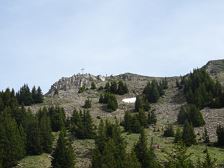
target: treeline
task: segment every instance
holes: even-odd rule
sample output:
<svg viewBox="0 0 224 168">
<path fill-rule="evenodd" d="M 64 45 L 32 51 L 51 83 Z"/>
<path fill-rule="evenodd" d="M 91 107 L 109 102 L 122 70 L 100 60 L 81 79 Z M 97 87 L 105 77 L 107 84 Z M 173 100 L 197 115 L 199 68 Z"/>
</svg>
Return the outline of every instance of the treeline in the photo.
<svg viewBox="0 0 224 168">
<path fill-rule="evenodd" d="M 214 81 L 209 75 L 206 71 L 205 69 L 196 69 L 193 71 L 194 72 L 189 74 L 189 76 L 182 77 L 180 84 L 177 80 L 177 85 L 179 88 L 183 88 L 185 97 L 186 97 L 188 103 L 196 105 L 199 109 L 201 109 L 205 107 L 213 107 L 217 108 L 222 107 L 224 106 L 224 94 L 223 89 L 221 85 L 218 81 Z"/>
<path fill-rule="evenodd" d="M 0 167 L 7 168 L 14 167 L 17 163 L 17 161 L 21 159 L 27 155 L 38 155 L 44 152 L 47 153 L 51 153 L 52 149 L 52 143 L 53 139 L 52 134 L 52 130 L 57 131 L 61 130 L 65 124 L 65 118 L 64 113 L 62 109 L 58 107 L 44 108 L 40 109 L 35 116 L 30 109 L 25 109 L 24 106 L 20 106 L 18 102 L 14 91 L 9 89 L 5 89 L 7 90 L 0 92 Z"/>
<path fill-rule="evenodd" d="M 29 86 L 25 84 L 25 85 L 21 87 L 19 91 L 16 93 L 16 97 L 18 101 L 19 104 L 22 105 L 29 106 L 33 104 L 35 104 L 42 103 L 43 101 L 43 94 L 41 89 L 39 86 L 36 90 L 36 88 L 34 85 L 31 91 L 29 87 Z"/>
</svg>

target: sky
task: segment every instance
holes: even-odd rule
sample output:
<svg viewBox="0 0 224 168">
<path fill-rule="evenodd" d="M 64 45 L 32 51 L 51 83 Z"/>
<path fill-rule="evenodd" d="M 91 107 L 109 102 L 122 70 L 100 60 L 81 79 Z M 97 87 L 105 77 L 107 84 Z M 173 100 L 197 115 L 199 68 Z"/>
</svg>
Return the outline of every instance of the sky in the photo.
<svg viewBox="0 0 224 168">
<path fill-rule="evenodd" d="M 85 73 L 108 75 L 114 75 L 128 72 L 151 76 L 176 76 L 183 75 L 189 72 L 194 68 L 201 67 L 210 60 L 220 59 L 224 58 L 224 1 L 222 0 L 153 0 L 35 0 L 0 0 L 0 90 L 4 89 L 8 87 L 18 89 L 25 83 L 32 87 L 33 85 L 40 86 L 44 92 L 47 92 L 51 85 L 63 76 L 70 76 L 81 72 L 80 68 L 85 68 Z"/>
</svg>

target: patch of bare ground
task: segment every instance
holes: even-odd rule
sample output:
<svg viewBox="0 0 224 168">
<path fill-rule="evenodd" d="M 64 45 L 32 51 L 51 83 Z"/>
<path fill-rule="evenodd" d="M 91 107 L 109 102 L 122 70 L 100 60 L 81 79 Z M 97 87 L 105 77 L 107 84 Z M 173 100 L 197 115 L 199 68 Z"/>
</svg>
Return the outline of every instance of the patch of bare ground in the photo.
<svg viewBox="0 0 224 168">
<path fill-rule="evenodd" d="M 207 129 L 209 137 L 211 142 L 215 142 L 217 141 L 216 130 L 216 129 L 218 125 L 223 125 L 224 127 L 224 108 L 218 109 L 214 109 L 206 108 L 200 111 L 202 112 L 205 122 L 206 122 L 205 126 L 203 127 L 197 128 L 194 130 L 202 136 L 204 131 L 204 127 Z"/>
</svg>

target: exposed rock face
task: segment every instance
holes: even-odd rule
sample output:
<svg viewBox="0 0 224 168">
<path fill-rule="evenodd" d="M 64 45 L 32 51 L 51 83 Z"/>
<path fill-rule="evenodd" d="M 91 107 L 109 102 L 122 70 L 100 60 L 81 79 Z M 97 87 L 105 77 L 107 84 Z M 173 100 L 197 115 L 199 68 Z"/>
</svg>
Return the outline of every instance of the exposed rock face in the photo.
<svg viewBox="0 0 224 168">
<path fill-rule="evenodd" d="M 217 80 L 222 84 L 224 85 L 224 59 L 220 59 L 222 60 L 216 60 L 210 61 L 202 68 L 205 68 L 208 73 L 210 74 L 213 79 Z"/>
<path fill-rule="evenodd" d="M 105 81 L 105 77 L 98 75 L 100 76 L 96 76 L 89 74 L 76 74 L 78 75 L 74 75 L 71 77 L 63 77 L 58 81 L 54 83 L 51 87 L 51 88 L 46 95 L 52 95 L 57 91 L 64 90 L 62 91 L 73 90 L 78 90 L 80 87 L 85 86 L 88 88 L 91 87 L 91 83 L 94 81 L 95 83 L 99 83 L 100 82 Z"/>
</svg>

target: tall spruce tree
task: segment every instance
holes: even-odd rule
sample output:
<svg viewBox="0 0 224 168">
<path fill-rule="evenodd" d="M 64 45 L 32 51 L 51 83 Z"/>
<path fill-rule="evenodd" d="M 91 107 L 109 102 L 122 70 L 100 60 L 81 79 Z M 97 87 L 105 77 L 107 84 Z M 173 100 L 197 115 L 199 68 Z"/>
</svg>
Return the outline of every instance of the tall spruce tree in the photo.
<svg viewBox="0 0 224 168">
<path fill-rule="evenodd" d="M 170 153 L 167 153 L 167 161 L 164 166 L 164 167 L 169 168 L 194 168 L 193 162 L 192 162 L 190 158 L 191 154 L 188 154 L 187 152 L 187 148 L 182 144 L 178 144 L 174 147 L 174 151 L 173 149 Z"/>
<path fill-rule="evenodd" d="M 53 168 L 63 168 L 61 167 L 68 168 L 74 168 L 75 163 L 75 159 L 74 152 L 72 148 L 71 143 L 70 141 L 66 139 L 65 135 L 65 131 L 63 129 L 60 133 L 57 143 L 56 148 L 53 153 L 52 156 L 53 158 L 51 163 Z"/>
<path fill-rule="evenodd" d="M 50 153 L 52 149 L 52 138 L 53 140 L 52 136 L 51 132 L 52 132 L 50 123 L 50 119 L 47 113 L 47 110 L 44 106 L 44 108 L 39 110 L 39 124 L 41 140 L 41 144 L 44 152 Z"/>
<path fill-rule="evenodd" d="M 186 121 L 184 125 L 182 136 L 183 141 L 186 146 L 190 146 L 194 144 L 196 144 L 196 137 L 194 132 L 194 128 L 193 128 L 192 124 L 187 121 Z"/>
<path fill-rule="evenodd" d="M 0 148 L 1 152 L 0 159 L 2 162 L 2 166 L 5 167 L 12 167 L 16 165 L 17 161 L 17 160 L 22 159 L 25 155 L 25 144 L 24 140 L 22 136 L 22 132 L 20 132 L 19 128 L 15 120 L 10 116 L 11 110 L 10 108 L 6 108 L 3 112 L 0 118 Z"/>
<path fill-rule="evenodd" d="M 151 125 L 158 123 L 157 122 L 157 118 L 155 112 L 155 110 L 153 110 L 149 112 L 148 115 L 148 124 Z"/>
<path fill-rule="evenodd" d="M 39 125 L 38 120 L 36 117 L 32 116 L 32 119 L 30 116 L 29 120 L 30 119 L 28 124 L 27 131 L 27 150 L 28 154 L 34 155 L 38 155 L 42 153 L 43 151 L 41 143 L 41 134 Z"/>
<path fill-rule="evenodd" d="M 150 164 L 149 153 L 149 151 L 147 147 L 147 138 L 146 138 L 144 129 L 142 129 L 140 135 L 139 139 L 136 145 L 135 146 L 135 150 L 134 148 L 137 157 L 140 163 L 142 168 L 149 168 Z"/>
<path fill-rule="evenodd" d="M 224 127 L 220 125 L 218 125 L 216 131 L 218 141 L 217 139 L 217 145 L 220 146 L 224 146 Z"/>
</svg>

